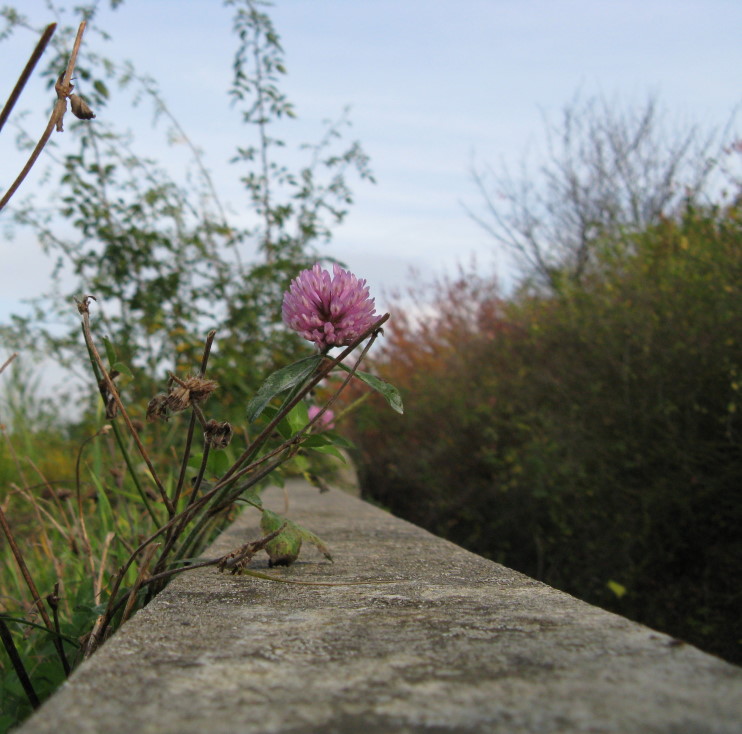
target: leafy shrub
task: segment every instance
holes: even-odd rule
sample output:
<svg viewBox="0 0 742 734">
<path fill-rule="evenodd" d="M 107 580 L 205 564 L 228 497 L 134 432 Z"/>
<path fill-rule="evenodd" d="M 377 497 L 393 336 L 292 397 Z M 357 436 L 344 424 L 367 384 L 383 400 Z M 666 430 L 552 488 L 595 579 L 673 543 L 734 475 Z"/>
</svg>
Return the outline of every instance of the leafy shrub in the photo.
<svg viewBox="0 0 742 734">
<path fill-rule="evenodd" d="M 487 280 L 467 272 L 433 287 L 436 315 L 419 323 L 395 316 L 386 350 L 375 368 L 400 387 L 408 411 L 404 419 L 362 410 L 355 424 L 364 493 L 395 511 L 474 550 L 581 597 L 678 636 L 737 662 L 742 659 L 739 576 L 742 546 L 738 530 L 742 521 L 742 438 L 740 418 L 742 355 L 742 236 L 739 205 L 722 210 L 689 207 L 677 221 L 668 220 L 603 248 L 580 285 L 567 278 L 558 292 L 548 295 L 526 289 L 505 300 Z"/>
</svg>

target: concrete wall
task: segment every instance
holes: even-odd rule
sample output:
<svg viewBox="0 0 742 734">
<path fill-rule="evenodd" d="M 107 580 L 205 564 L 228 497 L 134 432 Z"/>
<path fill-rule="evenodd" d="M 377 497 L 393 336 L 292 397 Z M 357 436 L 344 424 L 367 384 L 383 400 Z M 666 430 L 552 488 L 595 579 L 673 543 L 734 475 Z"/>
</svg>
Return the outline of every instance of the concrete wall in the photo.
<svg viewBox="0 0 742 734">
<path fill-rule="evenodd" d="M 742 732 L 742 670 L 669 637 L 592 606 L 464 550 L 340 491 L 321 494 L 300 482 L 290 488 L 292 518 L 319 533 L 329 544 L 336 560 L 332 565 L 310 546 L 295 566 L 270 572 L 287 579 L 337 583 L 369 581 L 369 585 L 299 586 L 224 575 L 210 568 L 182 575 L 72 675 L 71 680 L 18 731 L 24 734 L 238 733 L 244 732 L 308 734 L 418 732 L 661 732 L 687 734 Z M 256 513 L 246 513 L 215 544 L 214 556 L 258 536 Z M 283 496 L 274 491 L 268 505 L 281 512 Z"/>
</svg>

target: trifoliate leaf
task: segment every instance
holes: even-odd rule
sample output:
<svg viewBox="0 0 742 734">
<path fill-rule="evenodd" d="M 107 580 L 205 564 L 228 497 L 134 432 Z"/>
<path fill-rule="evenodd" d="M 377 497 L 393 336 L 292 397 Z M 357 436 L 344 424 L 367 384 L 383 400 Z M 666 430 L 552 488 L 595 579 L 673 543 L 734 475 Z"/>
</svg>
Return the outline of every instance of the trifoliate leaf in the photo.
<svg viewBox="0 0 742 734">
<path fill-rule="evenodd" d="M 299 384 L 312 374 L 323 358 L 322 355 L 312 355 L 280 369 L 272 374 L 266 379 L 250 402 L 247 407 L 247 419 L 251 422 L 257 419 L 268 404 L 276 395 Z"/>
<path fill-rule="evenodd" d="M 397 388 L 375 376 L 361 371 L 357 371 L 353 374 L 370 387 L 378 392 L 385 398 L 392 409 L 401 414 L 404 413 L 402 398 Z M 351 372 L 350 368 L 342 364 L 338 365 L 347 372 Z"/>
</svg>

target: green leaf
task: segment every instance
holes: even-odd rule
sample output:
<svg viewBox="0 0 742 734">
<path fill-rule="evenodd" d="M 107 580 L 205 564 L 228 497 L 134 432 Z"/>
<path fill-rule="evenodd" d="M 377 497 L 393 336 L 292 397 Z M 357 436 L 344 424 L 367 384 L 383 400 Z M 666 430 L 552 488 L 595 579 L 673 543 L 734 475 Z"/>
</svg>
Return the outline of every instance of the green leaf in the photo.
<svg viewBox="0 0 742 734">
<path fill-rule="evenodd" d="M 322 539 L 314 533 L 303 527 L 295 523 L 292 523 L 298 530 L 303 540 L 309 542 L 315 546 L 328 560 L 333 561 L 333 560 L 328 548 Z"/>
<path fill-rule="evenodd" d="M 302 443 L 302 448 L 313 450 L 319 453 L 331 455 L 336 457 L 343 463 L 347 463 L 345 457 L 342 453 L 336 446 L 330 437 L 324 434 L 313 434 L 307 437 Z"/>
<path fill-rule="evenodd" d="M 334 456 L 340 460 L 343 464 L 347 463 L 346 459 L 342 453 L 335 446 L 329 445 L 325 445 L 327 446 L 309 447 L 312 450 L 322 454 L 326 454 Z"/>
<path fill-rule="evenodd" d="M 260 495 L 260 489 L 252 487 L 241 494 L 237 499 L 237 501 L 240 501 L 262 508 L 262 499 Z"/>
<path fill-rule="evenodd" d="M 332 557 L 325 543 L 318 536 L 307 529 L 283 516 L 264 509 L 261 521 L 261 528 L 266 535 L 275 531 L 285 524 L 286 526 L 280 534 L 266 545 L 266 549 L 269 555 L 271 565 L 290 565 L 298 558 L 303 540 L 314 545 L 328 560 L 332 561 Z"/>
<path fill-rule="evenodd" d="M 302 446 L 306 448 L 316 448 L 329 445 L 333 442 L 323 433 L 319 434 L 309 434 L 302 442 Z"/>
<path fill-rule="evenodd" d="M 266 547 L 270 560 L 270 565 L 290 565 L 298 558 L 302 543 L 301 535 L 291 522 L 282 516 L 265 509 L 261 519 L 261 528 L 266 535 L 275 531 L 285 524 L 284 530 L 275 538 L 267 543 Z"/>
<path fill-rule="evenodd" d="M 308 412 L 308 405 L 304 402 L 300 402 L 292 409 L 286 417 L 287 420 L 291 429 L 291 435 L 294 435 L 304 428 L 305 428 L 309 421 Z"/>
<path fill-rule="evenodd" d="M 117 354 L 116 350 L 113 344 L 107 337 L 103 337 L 103 342 L 105 347 L 106 355 L 108 359 L 109 365 L 113 365 L 118 361 Z"/>
<path fill-rule="evenodd" d="M 133 379 L 133 375 L 127 365 L 119 361 L 112 364 L 111 370 L 115 370 L 124 375 Z"/>
<path fill-rule="evenodd" d="M 285 418 L 277 424 L 276 428 L 282 438 L 287 439 L 291 437 L 292 433 L 291 427 L 289 423 Z"/>
<path fill-rule="evenodd" d="M 234 461 L 225 451 L 211 451 L 207 463 L 208 470 L 218 477 L 226 473 Z"/>
<path fill-rule="evenodd" d="M 391 408 L 400 414 L 404 413 L 402 398 L 397 388 L 375 376 L 361 371 L 355 371 L 355 376 L 370 387 L 380 393 L 387 401 Z M 340 364 L 339 366 L 347 372 L 352 372 L 346 365 Z"/>
<path fill-rule="evenodd" d="M 609 580 L 606 585 L 615 595 L 619 599 L 623 597 L 627 592 L 626 587 L 619 583 L 612 580 Z"/>
<path fill-rule="evenodd" d="M 341 435 L 333 431 L 325 431 L 322 435 L 331 441 L 332 444 L 341 448 L 348 449 L 354 449 L 355 445 L 352 441 Z"/>
<path fill-rule="evenodd" d="M 228 452 L 222 451 L 211 451 L 207 460 L 207 467 L 206 471 L 208 476 L 222 476 L 230 467 L 234 459 Z M 194 453 L 189 457 L 188 466 L 195 470 L 199 470 L 203 457 L 203 452 Z"/>
<path fill-rule="evenodd" d="M 252 422 L 257 419 L 271 400 L 278 394 L 299 384 L 313 373 L 322 360 L 322 355 L 312 355 L 280 369 L 272 374 L 266 379 L 250 402 L 247 407 L 247 421 Z"/>
<path fill-rule="evenodd" d="M 94 89 L 104 98 L 107 99 L 109 98 L 109 92 L 107 87 L 102 80 L 95 80 L 93 84 Z"/>
</svg>

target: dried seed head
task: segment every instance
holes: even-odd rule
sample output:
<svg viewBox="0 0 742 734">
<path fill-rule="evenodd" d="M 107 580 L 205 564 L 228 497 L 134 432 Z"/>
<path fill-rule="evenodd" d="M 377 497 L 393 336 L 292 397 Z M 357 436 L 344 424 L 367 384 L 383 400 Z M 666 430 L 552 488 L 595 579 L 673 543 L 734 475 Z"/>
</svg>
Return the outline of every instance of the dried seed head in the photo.
<svg viewBox="0 0 742 734">
<path fill-rule="evenodd" d="M 118 412 L 118 406 L 115 399 L 108 386 L 108 384 L 105 379 L 101 379 L 98 384 L 99 391 L 103 400 L 105 407 L 105 415 L 107 419 L 115 418 Z M 110 370 L 109 375 L 112 382 L 121 374 L 116 370 Z"/>
<path fill-rule="evenodd" d="M 204 438 L 211 448 L 217 450 L 226 448 L 231 441 L 233 434 L 233 427 L 227 422 L 220 423 L 214 420 L 209 420 L 204 427 Z"/>
<path fill-rule="evenodd" d="M 85 120 L 94 119 L 96 116 L 90 108 L 80 96 L 76 94 L 70 94 L 69 98 L 72 113 L 79 119 Z"/>
<path fill-rule="evenodd" d="M 166 397 L 166 407 L 170 413 L 175 413 L 180 412 L 188 408 L 192 404 L 190 391 L 178 385 L 174 385 Z"/>
<path fill-rule="evenodd" d="M 173 412 L 179 412 L 187 408 L 192 404 L 199 404 L 204 402 L 218 386 L 218 382 L 197 376 L 191 376 L 182 381 L 171 374 L 171 385 L 168 397 L 168 408 Z"/>
<path fill-rule="evenodd" d="M 167 421 L 169 417 L 169 413 L 167 406 L 168 396 L 165 394 L 158 394 L 149 402 L 146 413 L 146 419 L 151 422 L 159 420 Z"/>
<path fill-rule="evenodd" d="M 153 421 L 158 419 L 167 421 L 171 414 L 181 412 L 192 406 L 204 402 L 218 386 L 217 382 L 197 376 L 192 376 L 182 380 L 171 374 L 169 392 L 165 394 L 159 394 L 150 401 L 147 411 L 147 419 Z"/>
</svg>

